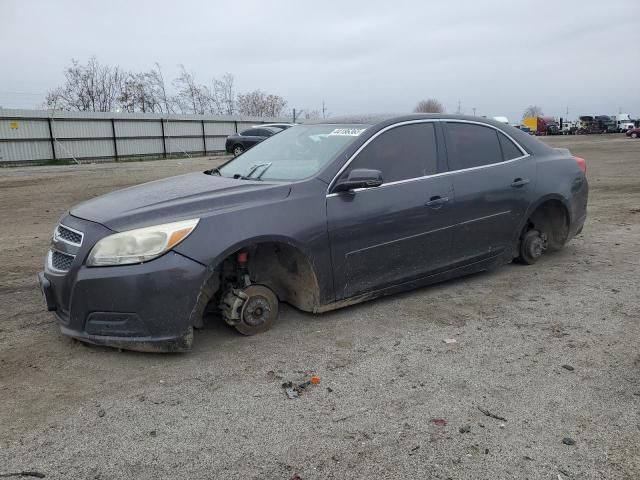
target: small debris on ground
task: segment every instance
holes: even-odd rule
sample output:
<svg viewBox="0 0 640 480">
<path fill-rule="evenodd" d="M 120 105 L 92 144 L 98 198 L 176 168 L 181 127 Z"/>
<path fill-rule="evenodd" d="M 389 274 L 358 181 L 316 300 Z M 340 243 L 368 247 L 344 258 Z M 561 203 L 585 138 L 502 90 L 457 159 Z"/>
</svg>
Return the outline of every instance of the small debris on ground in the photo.
<svg viewBox="0 0 640 480">
<path fill-rule="evenodd" d="M 319 385 L 321 380 L 320 376 L 316 375 L 314 371 L 305 371 L 301 373 L 303 373 L 307 376 L 311 374 L 310 379 L 304 381 L 300 383 L 295 384 L 291 381 L 285 382 L 281 385 L 289 399 L 294 399 L 299 397 L 305 390 L 305 389 L 311 385 Z M 331 392 L 333 390 L 327 389 Z"/>
<path fill-rule="evenodd" d="M 105 411 L 104 409 L 99 409 L 98 412 L 98 416 L 100 417 L 104 417 L 106 412 Z"/>
<path fill-rule="evenodd" d="M 151 437 L 155 437 L 157 436 L 157 432 L 154 430 L 153 430 L 149 432 L 149 434 Z"/>
<path fill-rule="evenodd" d="M 293 388 L 286 388 L 285 392 L 288 398 L 290 399 L 294 399 L 299 397 L 299 395 L 297 391 Z"/>
<path fill-rule="evenodd" d="M 431 420 L 434 425 L 441 426 L 445 426 L 447 425 L 447 421 L 444 419 L 439 418 L 435 418 Z"/>
<path fill-rule="evenodd" d="M 562 441 L 563 444 L 568 445 L 570 446 L 575 445 L 576 441 L 570 437 L 564 437 Z"/>
<path fill-rule="evenodd" d="M 448 338 L 443 340 L 443 342 L 446 344 L 452 344 L 457 343 L 457 340 L 454 338 Z"/>
<path fill-rule="evenodd" d="M 570 365 L 566 364 L 561 366 L 563 367 L 561 368 L 563 368 L 569 371 L 574 371 L 574 367 Z"/>
<path fill-rule="evenodd" d="M 459 432 L 464 434 L 465 433 L 469 433 L 471 430 L 471 425 L 464 425 L 459 428 Z"/>
<path fill-rule="evenodd" d="M 477 408 L 486 416 L 499 420 L 507 422 L 506 421 L 508 420 L 505 418 L 492 413 L 486 409 L 483 408 L 479 406 Z"/>
</svg>

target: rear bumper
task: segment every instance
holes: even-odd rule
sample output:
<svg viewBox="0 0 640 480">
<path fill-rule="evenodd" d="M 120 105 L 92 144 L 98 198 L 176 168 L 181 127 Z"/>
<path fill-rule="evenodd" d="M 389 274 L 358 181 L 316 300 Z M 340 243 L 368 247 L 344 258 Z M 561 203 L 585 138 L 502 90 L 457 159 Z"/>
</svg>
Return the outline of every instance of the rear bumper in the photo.
<svg viewBox="0 0 640 480">
<path fill-rule="evenodd" d="M 587 208 L 589 187 L 586 176 L 579 182 L 574 182 L 572 190 L 571 207 L 570 218 L 571 216 L 571 222 L 569 226 L 569 235 L 567 241 L 582 232 L 587 216 Z"/>
<path fill-rule="evenodd" d="M 62 276 L 46 270 L 37 276 L 48 309 L 54 312 L 63 334 L 88 343 L 142 351 L 168 352 L 185 351 L 191 348 L 193 333 L 191 316 L 206 275 L 206 267 L 175 252 L 169 252 L 163 256 L 147 263 L 137 265 L 89 268 L 82 266 Z"/>
</svg>

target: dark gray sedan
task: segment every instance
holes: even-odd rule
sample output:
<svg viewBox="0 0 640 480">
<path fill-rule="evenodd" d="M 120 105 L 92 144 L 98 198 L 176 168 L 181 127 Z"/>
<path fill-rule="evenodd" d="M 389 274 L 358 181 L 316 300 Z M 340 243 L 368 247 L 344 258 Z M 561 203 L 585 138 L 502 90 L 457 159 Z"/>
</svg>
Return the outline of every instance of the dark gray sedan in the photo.
<svg viewBox="0 0 640 480">
<path fill-rule="evenodd" d="M 581 230 L 585 221 L 588 190 L 585 161 L 564 149 L 555 149 L 508 125 L 475 117 L 436 115 L 412 115 L 378 119 L 352 119 L 291 127 L 216 169 L 160 180 L 98 197 L 72 208 L 58 224 L 40 281 L 49 310 L 54 311 L 63 333 L 86 342 L 143 350 L 180 351 L 191 348 L 194 328 L 202 327 L 205 308 L 217 310 L 227 323 L 248 336 L 268 329 L 277 318 L 279 301 L 309 312 L 323 312 L 385 295 L 492 268 L 515 260 L 532 265 L 546 251 L 559 249 Z"/>
<path fill-rule="evenodd" d="M 243 153 L 257 144 L 276 134 L 285 129 L 285 128 L 271 125 L 273 126 L 255 126 L 239 133 L 235 133 L 227 137 L 225 144 L 225 148 L 227 152 L 237 156 Z"/>
</svg>

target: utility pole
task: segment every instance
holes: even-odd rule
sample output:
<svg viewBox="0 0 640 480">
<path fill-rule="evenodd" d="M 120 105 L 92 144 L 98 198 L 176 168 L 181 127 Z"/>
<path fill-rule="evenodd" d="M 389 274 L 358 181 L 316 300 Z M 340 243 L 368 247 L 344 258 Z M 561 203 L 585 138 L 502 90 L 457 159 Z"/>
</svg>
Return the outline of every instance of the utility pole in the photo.
<svg viewBox="0 0 640 480">
<path fill-rule="evenodd" d="M 324 99 L 322 102 L 322 115 L 323 119 L 326 119 L 326 107 Z"/>
<path fill-rule="evenodd" d="M 292 123 L 294 123 L 295 125 L 296 119 L 296 110 L 297 109 L 293 108 L 293 119 Z"/>
<path fill-rule="evenodd" d="M 474 107 L 472 108 L 473 112 L 473 116 L 476 116 L 476 107 Z"/>
<path fill-rule="evenodd" d="M 462 101 L 458 100 L 458 106 L 456 114 L 460 115 L 461 113 L 461 102 Z"/>
</svg>

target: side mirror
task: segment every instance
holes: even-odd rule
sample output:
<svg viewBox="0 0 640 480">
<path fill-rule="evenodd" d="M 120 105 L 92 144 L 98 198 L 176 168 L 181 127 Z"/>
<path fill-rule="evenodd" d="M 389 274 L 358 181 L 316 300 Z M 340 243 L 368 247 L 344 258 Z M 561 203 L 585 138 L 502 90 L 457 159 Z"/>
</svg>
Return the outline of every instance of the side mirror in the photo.
<svg viewBox="0 0 640 480">
<path fill-rule="evenodd" d="M 354 169 L 349 174 L 346 179 L 339 180 L 336 184 L 333 191 L 336 192 L 342 192 L 349 191 L 360 188 L 368 188 L 377 187 L 383 184 L 383 179 L 381 171 L 369 169 Z"/>
</svg>

